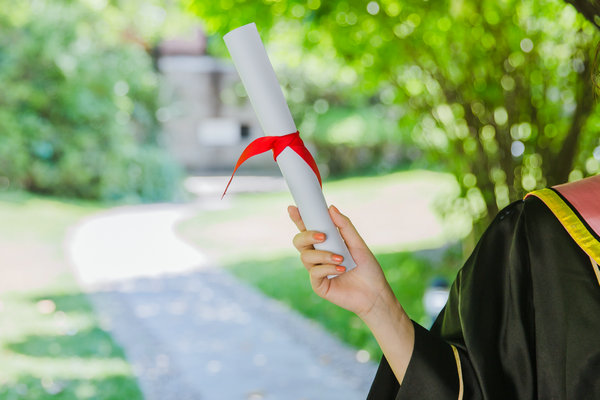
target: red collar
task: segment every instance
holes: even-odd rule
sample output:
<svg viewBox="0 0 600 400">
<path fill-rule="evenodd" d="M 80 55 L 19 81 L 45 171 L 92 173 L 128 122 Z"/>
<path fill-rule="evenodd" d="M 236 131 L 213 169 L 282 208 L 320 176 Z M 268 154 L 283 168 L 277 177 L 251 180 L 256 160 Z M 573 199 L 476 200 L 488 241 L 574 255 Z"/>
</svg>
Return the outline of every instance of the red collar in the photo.
<svg viewBox="0 0 600 400">
<path fill-rule="evenodd" d="M 585 179 L 565 184 L 558 185 L 553 187 L 557 192 L 565 198 L 568 202 L 580 215 L 595 233 L 600 237 L 600 175 L 596 175 Z"/>
</svg>

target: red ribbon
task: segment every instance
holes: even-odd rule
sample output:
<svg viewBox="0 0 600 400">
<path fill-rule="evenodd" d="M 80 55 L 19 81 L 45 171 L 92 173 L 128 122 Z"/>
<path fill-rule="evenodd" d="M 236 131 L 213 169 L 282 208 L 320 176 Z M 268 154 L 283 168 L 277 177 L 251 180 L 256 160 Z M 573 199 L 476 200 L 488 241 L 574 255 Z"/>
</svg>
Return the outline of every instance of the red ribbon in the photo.
<svg viewBox="0 0 600 400">
<path fill-rule="evenodd" d="M 223 198 L 237 170 L 247 159 L 273 149 L 274 160 L 277 161 L 277 157 L 285 148 L 289 147 L 293 150 L 311 167 L 322 186 L 321 177 L 318 168 L 314 159 L 311 154 L 305 146 L 297 131 L 283 136 L 265 136 L 256 139 L 249 144 L 242 153 L 237 162 L 231 177 L 221 198 Z"/>
</svg>

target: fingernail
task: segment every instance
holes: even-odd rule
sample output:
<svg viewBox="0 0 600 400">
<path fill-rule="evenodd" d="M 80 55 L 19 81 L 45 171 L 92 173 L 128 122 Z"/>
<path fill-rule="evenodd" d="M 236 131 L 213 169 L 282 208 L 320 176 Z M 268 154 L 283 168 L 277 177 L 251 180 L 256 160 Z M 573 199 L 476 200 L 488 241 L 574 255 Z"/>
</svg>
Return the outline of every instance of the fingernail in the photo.
<svg viewBox="0 0 600 400">
<path fill-rule="evenodd" d="M 343 260 L 344 259 L 343 256 L 339 255 L 332 255 L 331 259 L 335 262 L 337 263 L 341 263 Z"/>
<path fill-rule="evenodd" d="M 336 266 L 336 270 L 340 272 L 344 272 L 346 271 L 346 267 L 342 266 Z"/>
<path fill-rule="evenodd" d="M 320 241 L 324 241 L 325 239 L 325 234 L 323 233 L 315 233 L 313 237 L 314 237 L 315 240 Z"/>
<path fill-rule="evenodd" d="M 333 205 L 331 205 L 330 208 L 335 212 L 339 214 L 340 214 L 340 211 Z"/>
</svg>

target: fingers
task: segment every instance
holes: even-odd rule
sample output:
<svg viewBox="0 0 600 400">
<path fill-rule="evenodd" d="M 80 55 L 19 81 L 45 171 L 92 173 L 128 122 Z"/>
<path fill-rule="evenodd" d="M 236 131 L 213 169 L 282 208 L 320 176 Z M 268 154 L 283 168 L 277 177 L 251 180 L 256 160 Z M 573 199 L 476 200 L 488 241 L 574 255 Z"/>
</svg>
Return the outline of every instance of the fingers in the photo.
<svg viewBox="0 0 600 400">
<path fill-rule="evenodd" d="M 301 252 L 300 257 L 303 263 L 308 267 L 312 265 L 319 264 L 338 264 L 342 263 L 344 258 L 340 255 L 337 255 L 327 251 L 315 250 L 305 250 Z"/>
<path fill-rule="evenodd" d="M 338 227 L 343 238 L 346 243 L 349 247 L 367 247 L 365 243 L 353 225 L 349 218 L 342 214 L 335 206 L 331 205 L 329 208 L 329 212 L 333 222 Z"/>
<path fill-rule="evenodd" d="M 329 213 L 332 220 L 339 229 L 344 240 L 349 247 L 367 247 L 363 240 L 352 223 L 349 218 L 342 214 L 334 205 L 329 207 Z M 298 208 L 294 206 L 288 206 L 288 212 L 290 217 L 300 231 L 301 233 L 294 237 L 294 246 L 300 251 L 311 247 L 316 243 L 324 241 L 326 239 L 320 233 L 312 231 L 307 231 L 299 212 Z"/>
<path fill-rule="evenodd" d="M 345 272 L 346 268 L 342 266 L 335 265 L 329 264 L 324 265 L 317 265 L 311 268 L 309 272 L 311 280 L 320 280 L 325 278 L 330 275 L 339 275 Z"/>
<path fill-rule="evenodd" d="M 324 233 L 312 231 L 304 231 L 295 235 L 293 239 L 293 245 L 301 252 L 307 249 L 312 249 L 314 244 L 324 242 L 327 236 Z"/>
<path fill-rule="evenodd" d="M 288 206 L 288 212 L 290 216 L 290 217 L 297 227 L 299 231 L 303 232 L 307 230 L 300 215 L 298 208 L 294 206 Z"/>
</svg>

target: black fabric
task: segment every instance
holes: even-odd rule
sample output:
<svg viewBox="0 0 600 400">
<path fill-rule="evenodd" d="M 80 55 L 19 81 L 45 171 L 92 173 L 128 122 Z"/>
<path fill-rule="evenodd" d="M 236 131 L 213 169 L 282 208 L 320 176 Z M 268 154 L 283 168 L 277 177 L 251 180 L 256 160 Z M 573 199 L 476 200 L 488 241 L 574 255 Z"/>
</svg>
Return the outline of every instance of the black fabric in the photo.
<svg viewBox="0 0 600 400">
<path fill-rule="evenodd" d="M 538 198 L 530 197 L 523 201 L 514 202 L 498 214 L 459 273 L 451 289 L 448 302 L 429 333 L 417 327 L 414 351 L 402 385 L 398 383 L 384 358 L 370 390 L 369 399 L 429 399 L 434 392 L 439 400 L 458 398 L 457 368 L 450 345 L 455 345 L 460 355 L 465 399 L 600 399 L 600 289 L 589 258 L 577 245 L 548 208 Z M 426 351 L 433 343 L 447 347 L 447 351 Z"/>
<path fill-rule="evenodd" d="M 368 400 L 387 398 L 394 399 L 402 393 L 408 393 L 419 392 L 421 399 L 442 399 L 452 395 L 458 391 L 458 375 L 454 353 L 451 348 L 441 339 L 413 321 L 415 329 L 415 343 L 414 352 L 402 387 L 400 387 L 385 357 L 382 359 L 372 387 L 377 389 L 370 392 L 368 396 Z M 433 385 L 428 385 L 432 378 L 439 384 Z M 439 371 L 445 371 L 443 375 L 438 375 Z"/>
<path fill-rule="evenodd" d="M 367 400 L 390 399 L 395 399 L 400 386 L 394 375 L 392 370 L 384 356 L 383 355 L 367 398 Z"/>
<path fill-rule="evenodd" d="M 406 379 L 400 388 L 397 396 L 401 399 L 403 394 L 408 394 L 418 392 L 421 399 L 442 399 L 453 395 L 458 392 L 459 384 L 456 360 L 452 348 L 435 335 L 431 335 L 426 329 L 415 323 L 415 341 L 416 345 L 413 351 L 414 357 L 411 357 L 411 368 L 407 370 Z M 429 383 L 433 378 L 436 382 L 436 385 L 430 385 Z M 445 371 L 440 375 L 438 371 Z"/>
</svg>

